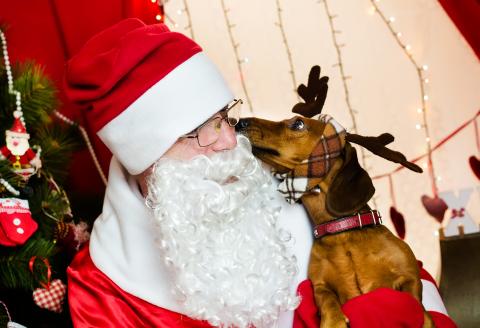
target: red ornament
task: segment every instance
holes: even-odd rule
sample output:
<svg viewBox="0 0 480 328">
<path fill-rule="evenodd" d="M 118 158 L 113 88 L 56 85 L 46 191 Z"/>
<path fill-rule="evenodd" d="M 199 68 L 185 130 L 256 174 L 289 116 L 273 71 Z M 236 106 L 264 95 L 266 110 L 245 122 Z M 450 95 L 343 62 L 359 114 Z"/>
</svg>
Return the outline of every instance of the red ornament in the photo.
<svg viewBox="0 0 480 328">
<path fill-rule="evenodd" d="M 59 279 L 55 279 L 45 288 L 38 288 L 34 290 L 33 295 L 33 299 L 36 305 L 40 307 L 60 314 L 63 310 L 63 304 L 66 292 L 66 285 Z"/>
<path fill-rule="evenodd" d="M 444 200 L 443 200 L 437 196 L 437 197 L 432 198 L 428 196 L 424 195 L 421 198 L 423 205 L 428 213 L 433 217 L 441 224 L 444 218 L 444 215 L 448 207 Z"/>
<path fill-rule="evenodd" d="M 405 237 L 406 230 L 405 227 L 405 220 L 403 216 L 400 212 L 398 212 L 394 206 L 390 206 L 390 216 L 398 236 L 403 240 Z"/>
<path fill-rule="evenodd" d="M 472 170 L 475 175 L 479 180 L 480 178 L 480 160 L 475 157 L 476 156 L 473 156 L 469 157 L 469 163 Z"/>
<path fill-rule="evenodd" d="M 26 180 L 38 170 L 42 165 L 40 158 L 40 150 L 36 153 L 30 148 L 29 141 L 30 135 L 28 134 L 23 121 L 23 115 L 21 111 L 14 111 L 14 122 L 11 129 L 5 131 L 6 139 L 6 145 L 0 148 L 0 159 L 4 159 L 8 160 L 12 163 L 13 171 L 21 176 Z"/>
<path fill-rule="evenodd" d="M 41 308 L 49 310 L 60 314 L 63 310 L 63 304 L 66 292 L 66 286 L 60 279 L 56 279 L 51 282 L 51 268 L 48 259 L 41 259 L 45 265 L 47 269 L 47 283 L 41 283 L 42 288 L 38 288 L 34 290 L 33 295 L 33 299 L 36 305 Z M 37 258 L 38 257 L 34 256 L 29 260 L 29 268 L 32 273 L 34 273 L 34 263 Z"/>
<path fill-rule="evenodd" d="M 31 216 L 27 200 L 18 199 L 16 198 L 0 198 L 0 245 L 7 246 L 16 246 L 24 244 L 37 229 L 38 225 Z"/>
</svg>

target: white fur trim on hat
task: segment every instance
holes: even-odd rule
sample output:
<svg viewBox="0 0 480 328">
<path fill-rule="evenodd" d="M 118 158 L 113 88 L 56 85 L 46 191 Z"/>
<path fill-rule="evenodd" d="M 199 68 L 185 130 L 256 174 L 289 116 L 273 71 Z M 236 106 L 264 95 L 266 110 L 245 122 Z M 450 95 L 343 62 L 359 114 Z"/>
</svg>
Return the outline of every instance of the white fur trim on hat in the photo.
<svg viewBox="0 0 480 328">
<path fill-rule="evenodd" d="M 178 137 L 194 129 L 234 99 L 233 95 L 219 71 L 206 55 L 202 52 L 196 54 L 178 66 L 171 72 L 151 87 L 118 116 L 102 128 L 97 134 L 132 176 L 141 173 L 158 160 L 165 151 L 177 141 Z"/>
</svg>

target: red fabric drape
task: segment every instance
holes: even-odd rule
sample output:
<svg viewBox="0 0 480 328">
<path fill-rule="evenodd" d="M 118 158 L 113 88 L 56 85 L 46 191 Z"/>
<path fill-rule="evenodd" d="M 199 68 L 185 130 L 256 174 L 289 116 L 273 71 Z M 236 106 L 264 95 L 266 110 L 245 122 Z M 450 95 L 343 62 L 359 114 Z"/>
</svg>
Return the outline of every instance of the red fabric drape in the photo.
<svg viewBox="0 0 480 328">
<path fill-rule="evenodd" d="M 465 0 L 461 1 L 455 0 L 438 0 L 446 12 L 455 24 L 466 40 L 470 45 L 477 56 L 480 60 L 480 0 Z"/>
<path fill-rule="evenodd" d="M 61 102 L 60 111 L 67 116 L 83 124 L 79 111 L 66 98 L 62 88 L 65 63 L 69 58 L 77 53 L 82 46 L 90 37 L 109 26 L 127 17 L 136 17 L 148 24 L 157 23 L 156 16 L 160 11 L 158 5 L 149 0 L 105 0 L 99 1 L 93 0 L 71 1 L 49 0 L 22 1 L 0 0 L 0 23 L 6 35 L 11 63 L 33 60 L 45 67 L 46 74 L 52 79 L 59 91 L 58 95 Z M 78 193 L 93 194 L 103 194 L 104 187 L 87 150 L 77 152 L 72 161 L 70 180 L 70 189 Z M 108 151 L 96 136 L 91 136 L 97 151 L 101 153 L 100 161 L 106 173 L 110 158 Z"/>
</svg>

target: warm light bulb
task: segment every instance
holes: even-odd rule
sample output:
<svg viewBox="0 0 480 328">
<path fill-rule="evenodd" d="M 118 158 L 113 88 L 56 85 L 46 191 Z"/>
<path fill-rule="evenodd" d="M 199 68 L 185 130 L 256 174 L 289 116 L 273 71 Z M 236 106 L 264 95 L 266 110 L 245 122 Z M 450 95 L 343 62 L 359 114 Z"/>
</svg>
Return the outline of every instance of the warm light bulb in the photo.
<svg viewBox="0 0 480 328">
<path fill-rule="evenodd" d="M 396 33 L 397 37 L 401 37 L 402 35 L 402 33 L 400 32 L 398 32 Z"/>
<path fill-rule="evenodd" d="M 158 14 L 157 14 L 155 18 L 156 18 L 157 21 L 160 21 L 162 18 L 162 16 Z"/>
<path fill-rule="evenodd" d="M 422 113 L 423 111 L 423 109 L 422 108 L 418 108 L 417 111 L 418 113 Z"/>
<path fill-rule="evenodd" d="M 428 168 L 428 164 L 427 163 L 423 163 L 422 166 L 423 169 L 427 169 Z"/>
<path fill-rule="evenodd" d="M 182 9 L 178 9 L 177 12 L 178 15 L 180 15 L 184 12 L 183 11 Z"/>
<path fill-rule="evenodd" d="M 417 130 L 420 130 L 421 128 L 421 124 L 416 124 L 415 126 Z"/>
<path fill-rule="evenodd" d="M 411 50 L 411 44 L 410 46 L 409 44 L 405 46 L 405 48 L 407 51 Z"/>
<path fill-rule="evenodd" d="M 437 181 L 442 181 L 442 177 L 440 176 L 438 176 L 436 177 Z"/>
<path fill-rule="evenodd" d="M 425 140 L 427 141 L 425 142 L 430 142 L 430 138 L 428 137 L 427 136 Z"/>
<path fill-rule="evenodd" d="M 428 65 L 423 65 L 422 68 L 425 72 L 426 71 L 428 70 Z"/>
<path fill-rule="evenodd" d="M 389 22 L 393 23 L 395 21 L 395 17 L 391 16 L 389 19 Z"/>
<path fill-rule="evenodd" d="M 249 62 L 249 58 L 247 57 L 246 56 L 243 60 L 244 63 L 248 63 Z"/>
<path fill-rule="evenodd" d="M 152 3 L 156 3 L 158 1 L 156 0 L 151 0 Z"/>
<path fill-rule="evenodd" d="M 428 84 L 429 83 L 429 79 L 427 78 L 425 78 L 424 81 L 424 83 Z"/>
<path fill-rule="evenodd" d="M 424 95 L 423 99 L 426 101 L 430 100 L 429 99 L 429 96 L 428 95 Z"/>
<path fill-rule="evenodd" d="M 175 23 L 174 26 L 176 28 L 178 28 L 179 24 L 177 23 Z"/>
</svg>

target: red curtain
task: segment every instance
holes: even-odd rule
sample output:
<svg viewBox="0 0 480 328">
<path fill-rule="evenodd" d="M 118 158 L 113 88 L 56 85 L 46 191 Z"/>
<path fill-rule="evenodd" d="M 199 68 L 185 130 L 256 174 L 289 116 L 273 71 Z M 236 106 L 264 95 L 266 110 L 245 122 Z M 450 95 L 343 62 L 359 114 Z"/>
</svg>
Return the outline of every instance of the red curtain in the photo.
<svg viewBox="0 0 480 328">
<path fill-rule="evenodd" d="M 477 56 L 480 60 L 480 0 L 438 0 L 444 9 L 460 31 L 466 40 L 470 45 Z"/>
<path fill-rule="evenodd" d="M 12 63 L 25 61 L 30 59 L 44 66 L 46 73 L 55 83 L 59 91 L 58 95 L 62 104 L 60 111 L 67 116 L 82 123 L 82 118 L 79 112 L 66 98 L 62 89 L 62 81 L 64 72 L 65 62 L 78 51 L 81 47 L 90 37 L 107 27 L 127 17 L 136 17 L 149 24 L 158 22 L 156 17 L 162 10 L 157 3 L 150 0 L 84 0 L 80 1 L 48 0 L 17 1 L 7 0 L 0 0 L 0 24 L 7 38 L 9 55 Z M 70 170 L 69 189 L 79 193 L 96 194 L 102 196 L 104 187 L 87 150 L 85 149 L 75 154 Z M 95 136 L 91 136 L 97 151 L 105 154 L 106 148 Z M 100 160 L 105 172 L 108 170 L 109 156 L 100 156 Z"/>
</svg>

